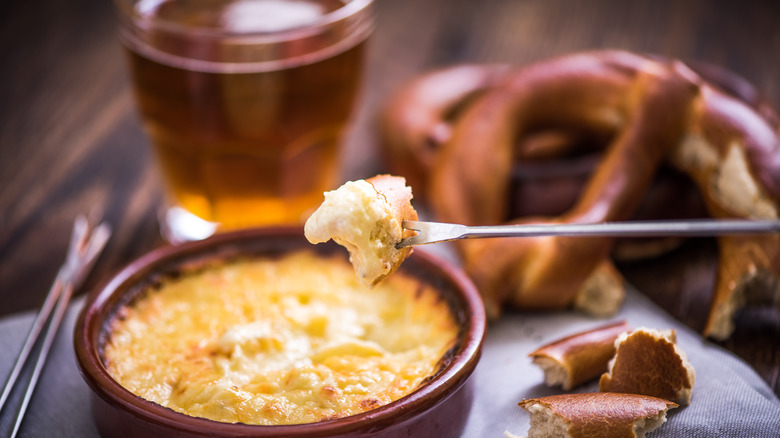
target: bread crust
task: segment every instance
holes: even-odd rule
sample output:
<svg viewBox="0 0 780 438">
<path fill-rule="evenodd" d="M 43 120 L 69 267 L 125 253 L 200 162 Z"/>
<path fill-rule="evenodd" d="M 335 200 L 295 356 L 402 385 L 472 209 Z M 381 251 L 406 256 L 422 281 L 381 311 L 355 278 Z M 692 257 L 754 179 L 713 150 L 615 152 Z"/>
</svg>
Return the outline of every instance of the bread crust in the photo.
<svg viewBox="0 0 780 438">
<path fill-rule="evenodd" d="M 603 392 L 617 392 L 649 395 L 673 401 L 682 405 L 690 404 L 695 377 L 695 372 L 683 350 L 676 343 L 676 332 L 672 330 L 666 333 L 644 328 L 639 328 L 615 340 L 616 353 L 608 371 L 601 376 L 599 390 Z"/>
<path fill-rule="evenodd" d="M 400 223 L 407 220 L 412 221 L 418 220 L 418 214 L 411 202 L 413 198 L 412 188 L 406 184 L 406 178 L 387 174 L 381 174 L 370 178 L 366 179 L 375 189 L 379 195 L 383 196 L 389 205 L 391 212 L 393 218 Z M 403 238 L 414 236 L 414 231 L 410 230 L 404 230 Z"/>
<path fill-rule="evenodd" d="M 381 174 L 370 178 L 366 179 L 374 188 L 379 195 L 383 196 L 389 206 L 393 220 L 397 222 L 398 226 L 402 226 L 403 221 L 417 221 L 418 215 L 411 203 L 413 196 L 411 187 L 407 186 L 405 178 L 386 174 Z M 394 251 L 390 260 L 391 268 L 386 274 L 381 276 L 374 281 L 375 284 L 397 270 L 405 259 L 412 253 L 414 247 L 408 246 Z M 404 239 L 412 236 L 416 233 L 411 230 L 403 229 L 401 234 Z"/>
</svg>

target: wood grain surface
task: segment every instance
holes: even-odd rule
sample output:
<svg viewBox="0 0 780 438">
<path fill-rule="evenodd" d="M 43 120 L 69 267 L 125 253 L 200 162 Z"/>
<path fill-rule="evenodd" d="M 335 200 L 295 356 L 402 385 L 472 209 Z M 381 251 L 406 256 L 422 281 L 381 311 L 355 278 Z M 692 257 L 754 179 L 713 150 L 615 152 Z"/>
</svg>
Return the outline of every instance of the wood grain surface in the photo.
<svg viewBox="0 0 780 438">
<path fill-rule="evenodd" d="M 0 316 L 38 307 L 64 256 L 74 216 L 100 207 L 116 232 L 82 292 L 90 289 L 136 257 L 164 243 L 160 237 L 155 216 L 164 194 L 133 103 L 110 0 L 34 0 L 5 3 L 0 30 Z M 371 43 L 367 77 L 354 129 L 345 148 L 345 179 L 364 177 L 385 170 L 379 155 L 374 121 L 378 107 L 405 81 L 424 70 L 465 62 L 504 62 L 523 64 L 555 55 L 596 48 L 619 48 L 717 64 L 744 77 L 776 105 L 780 100 L 780 2 L 751 0 L 631 1 L 617 0 L 378 0 L 379 21 Z M 676 317 L 697 330 L 703 327 L 714 277 L 716 247 L 712 240 L 691 241 L 671 254 L 654 260 L 621 265 L 622 271 L 633 284 Z M 722 345 L 746 359 L 780 395 L 780 317 L 775 309 L 761 308 L 740 313 L 737 332 Z"/>
</svg>

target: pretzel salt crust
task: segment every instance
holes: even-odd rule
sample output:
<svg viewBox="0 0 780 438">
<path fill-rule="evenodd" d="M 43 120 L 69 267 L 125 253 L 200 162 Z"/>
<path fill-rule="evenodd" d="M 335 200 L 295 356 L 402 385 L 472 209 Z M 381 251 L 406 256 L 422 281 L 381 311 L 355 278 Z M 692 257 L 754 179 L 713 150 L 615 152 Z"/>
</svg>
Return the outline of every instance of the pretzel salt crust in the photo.
<svg viewBox="0 0 780 438">
<path fill-rule="evenodd" d="M 563 156 L 581 145 L 580 138 L 607 139 L 603 157 L 573 208 L 558 217 L 513 218 L 514 223 L 594 222 L 630 219 L 662 163 L 670 164 L 688 175 L 699 189 L 712 218 L 777 219 L 780 200 L 780 146 L 776 114 L 766 106 L 757 107 L 718 88 L 678 61 L 662 61 L 617 50 L 573 55 L 539 63 L 510 72 L 493 73 L 470 89 L 468 101 L 449 100 L 463 106 L 447 131 L 436 125 L 440 136 L 426 189 L 438 220 L 475 225 L 502 223 L 509 219 L 507 202 L 512 165 L 521 156 Z M 570 306 L 593 272 L 613 269 L 608 258 L 614 239 L 544 237 L 528 239 L 491 239 L 459 242 L 467 269 L 483 294 L 488 311 L 496 317 L 504 306 L 535 309 L 550 309 Z M 728 337 L 733 329 L 734 310 L 755 298 L 779 302 L 780 290 L 780 236 L 776 235 L 719 237 L 719 273 L 704 334 L 718 338 Z M 394 101 L 385 117 L 385 132 L 404 132 L 405 127 L 398 115 L 403 102 Z M 404 148 L 401 134 L 387 140 L 390 152 Z M 411 107 L 419 103 L 410 99 L 404 103 Z M 449 113 L 437 107 L 437 114 Z"/>
</svg>

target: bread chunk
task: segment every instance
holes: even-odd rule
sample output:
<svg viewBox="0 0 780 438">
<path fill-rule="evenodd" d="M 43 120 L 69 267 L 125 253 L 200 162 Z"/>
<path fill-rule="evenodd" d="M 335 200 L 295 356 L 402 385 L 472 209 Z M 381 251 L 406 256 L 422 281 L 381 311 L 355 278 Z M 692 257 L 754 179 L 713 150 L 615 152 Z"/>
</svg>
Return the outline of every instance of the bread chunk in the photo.
<svg viewBox="0 0 780 438">
<path fill-rule="evenodd" d="M 624 321 L 620 321 L 562 338 L 549 343 L 529 354 L 534 364 L 540 367 L 545 373 L 545 383 L 549 386 L 559 385 L 567 391 L 581 384 L 598 377 L 608 369 L 608 365 L 615 353 L 615 341 L 620 334 L 631 330 L 628 324 Z"/>
<path fill-rule="evenodd" d="M 413 231 L 402 229 L 403 220 L 417 220 L 417 214 L 411 204 L 412 194 L 411 188 L 407 186 L 403 177 L 387 175 L 378 175 L 366 180 L 350 181 L 333 191 L 326 192 L 324 202 L 311 216 L 305 224 L 304 231 L 306 238 L 312 243 L 321 243 L 332 239 L 347 249 L 359 281 L 371 287 L 396 270 L 402 262 L 411 252 L 411 247 L 397 249 L 396 245 L 404 238 L 413 235 Z"/>
<path fill-rule="evenodd" d="M 519 405 L 531 414 L 528 438 L 576 438 L 599 437 L 603 438 L 636 437 L 642 438 L 648 433 L 658 428 L 665 422 L 667 410 L 678 406 L 674 403 L 654 397 L 632 394 L 612 393 L 602 392 L 598 393 L 568 394 L 556 395 L 521 401 Z"/>
<path fill-rule="evenodd" d="M 685 353 L 676 343 L 676 334 L 674 330 L 662 331 L 646 328 L 640 328 L 618 337 L 615 341 L 616 355 L 610 363 L 608 372 L 602 375 L 600 381 L 600 391 L 641 394 L 663 398 L 684 405 L 690 404 L 695 377 L 695 372 Z"/>
</svg>

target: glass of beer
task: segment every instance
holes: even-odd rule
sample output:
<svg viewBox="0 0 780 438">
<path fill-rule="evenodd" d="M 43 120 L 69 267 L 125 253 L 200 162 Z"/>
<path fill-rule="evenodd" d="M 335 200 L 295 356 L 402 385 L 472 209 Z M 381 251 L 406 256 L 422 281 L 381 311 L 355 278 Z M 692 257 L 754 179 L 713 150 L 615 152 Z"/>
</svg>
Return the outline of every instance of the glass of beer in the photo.
<svg viewBox="0 0 780 438">
<path fill-rule="evenodd" d="M 143 125 L 156 154 L 170 200 L 160 215 L 162 236 L 172 242 L 202 239 L 217 231 L 262 225 L 302 223 L 310 212 L 321 202 L 322 192 L 333 188 L 339 177 L 339 151 L 359 90 L 366 40 L 374 25 L 372 0 L 115 0 L 119 12 L 120 36 L 128 56 L 131 77 Z"/>
</svg>

